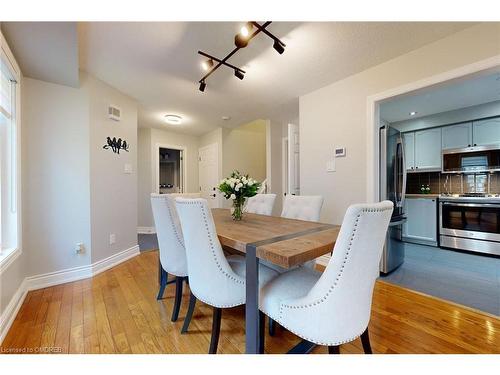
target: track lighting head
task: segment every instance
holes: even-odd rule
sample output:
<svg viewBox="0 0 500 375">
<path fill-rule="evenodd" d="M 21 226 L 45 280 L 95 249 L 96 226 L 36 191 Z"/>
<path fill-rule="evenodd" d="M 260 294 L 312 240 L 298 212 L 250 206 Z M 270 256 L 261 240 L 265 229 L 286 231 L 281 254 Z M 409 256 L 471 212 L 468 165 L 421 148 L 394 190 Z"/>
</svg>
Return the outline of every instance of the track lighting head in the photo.
<svg viewBox="0 0 500 375">
<path fill-rule="evenodd" d="M 200 84 L 199 89 L 201 92 L 204 92 L 206 87 L 206 84 L 203 80 Z"/>
<path fill-rule="evenodd" d="M 214 63 L 212 59 L 208 59 L 208 60 L 202 62 L 201 65 L 203 69 L 204 70 L 206 71 L 212 67 L 213 67 Z"/>
<path fill-rule="evenodd" d="M 280 40 L 275 40 L 273 46 L 274 49 L 280 54 L 282 54 L 283 53 L 285 49 L 283 45 L 278 41 Z"/>
<path fill-rule="evenodd" d="M 248 44 L 248 40 L 245 36 L 244 38 L 240 33 L 235 36 L 235 46 L 238 48 L 245 48 Z"/>
<path fill-rule="evenodd" d="M 235 76 L 241 80 L 245 79 L 244 78 L 244 73 L 238 70 L 235 70 L 234 73 Z"/>
<path fill-rule="evenodd" d="M 247 22 L 240 30 L 240 35 L 245 38 L 248 38 L 252 29 L 253 29 L 253 25 L 251 22 Z"/>
</svg>

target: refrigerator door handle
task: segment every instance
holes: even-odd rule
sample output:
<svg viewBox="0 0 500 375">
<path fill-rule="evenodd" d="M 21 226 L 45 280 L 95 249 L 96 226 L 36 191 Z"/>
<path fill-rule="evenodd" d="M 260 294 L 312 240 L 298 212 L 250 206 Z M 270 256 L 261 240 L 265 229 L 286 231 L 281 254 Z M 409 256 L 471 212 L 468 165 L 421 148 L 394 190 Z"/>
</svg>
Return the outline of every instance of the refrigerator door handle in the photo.
<svg viewBox="0 0 500 375">
<path fill-rule="evenodd" d="M 396 144 L 395 161 L 394 181 L 395 203 L 395 207 L 403 207 L 404 201 L 405 200 L 406 182 L 407 177 L 406 174 L 405 158 L 404 151 L 404 144 L 401 137 L 398 137 Z M 402 182 L 400 186 L 399 182 L 399 178 L 402 173 Z"/>
<path fill-rule="evenodd" d="M 405 154 L 405 150 L 404 141 L 402 137 L 403 136 L 400 136 L 399 141 L 401 145 L 402 158 L 403 178 L 403 183 L 401 197 L 401 207 L 405 206 L 404 205 L 406 192 L 407 178 L 407 172 Z"/>
</svg>

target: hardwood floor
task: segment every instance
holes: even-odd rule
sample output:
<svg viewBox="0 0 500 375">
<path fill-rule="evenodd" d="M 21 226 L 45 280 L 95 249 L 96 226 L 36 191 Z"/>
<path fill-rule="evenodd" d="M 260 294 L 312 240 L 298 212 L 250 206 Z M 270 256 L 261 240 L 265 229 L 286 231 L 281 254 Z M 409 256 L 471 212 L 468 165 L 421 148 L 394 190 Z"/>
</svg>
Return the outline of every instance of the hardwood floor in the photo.
<svg viewBox="0 0 500 375">
<path fill-rule="evenodd" d="M 189 298 L 186 289 L 179 320 L 175 323 L 170 322 L 174 291 L 174 285 L 168 285 L 163 301 L 155 300 L 158 288 L 157 273 L 157 251 L 150 251 L 142 254 L 93 278 L 33 291 L 29 293 L 1 347 L 3 353 L 16 348 L 26 352 L 36 352 L 41 348 L 52 347 L 54 352 L 71 353 L 207 353 L 209 345 L 212 309 L 198 301 L 189 332 L 184 335 L 180 334 Z M 379 281 L 375 289 L 371 321 L 369 331 L 374 353 L 500 353 L 500 319 L 495 317 Z M 219 353 L 244 353 L 244 308 L 223 310 Z M 298 341 L 297 337 L 282 329 L 278 329 L 274 337 L 266 336 L 266 353 L 284 353 Z M 360 339 L 340 347 L 341 353 L 362 353 Z M 317 347 L 314 353 L 328 353 L 325 347 Z"/>
</svg>

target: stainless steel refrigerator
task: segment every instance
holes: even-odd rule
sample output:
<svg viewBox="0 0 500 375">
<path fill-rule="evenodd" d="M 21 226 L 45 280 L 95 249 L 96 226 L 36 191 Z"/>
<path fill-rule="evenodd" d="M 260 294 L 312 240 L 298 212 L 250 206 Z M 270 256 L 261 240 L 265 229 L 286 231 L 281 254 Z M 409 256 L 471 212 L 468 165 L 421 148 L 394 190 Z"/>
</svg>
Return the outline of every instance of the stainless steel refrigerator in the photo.
<svg viewBox="0 0 500 375">
<path fill-rule="evenodd" d="M 404 208 L 406 185 L 406 168 L 405 161 L 404 144 L 401 132 L 389 126 L 380 127 L 380 200 L 391 200 L 394 204 L 394 211 L 390 222 L 385 244 L 380 265 L 380 271 L 385 274 L 394 270 L 403 263 L 405 254 L 404 247 L 402 240 L 402 227 L 406 220 Z"/>
</svg>

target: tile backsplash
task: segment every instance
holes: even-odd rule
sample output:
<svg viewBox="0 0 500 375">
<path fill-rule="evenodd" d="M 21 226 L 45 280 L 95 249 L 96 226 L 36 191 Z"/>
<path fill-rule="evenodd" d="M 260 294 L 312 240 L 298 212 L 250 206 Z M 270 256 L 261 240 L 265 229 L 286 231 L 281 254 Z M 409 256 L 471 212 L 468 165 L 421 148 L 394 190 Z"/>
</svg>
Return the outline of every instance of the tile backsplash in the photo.
<svg viewBox="0 0 500 375">
<path fill-rule="evenodd" d="M 406 192 L 409 194 L 419 194 L 421 185 L 429 185 L 431 191 L 429 192 L 435 194 L 448 193 L 456 194 L 467 193 L 483 193 L 500 194 L 500 173 L 456 174 L 443 174 L 439 172 L 423 172 L 419 173 L 408 173 L 407 178 L 407 187 Z"/>
</svg>

